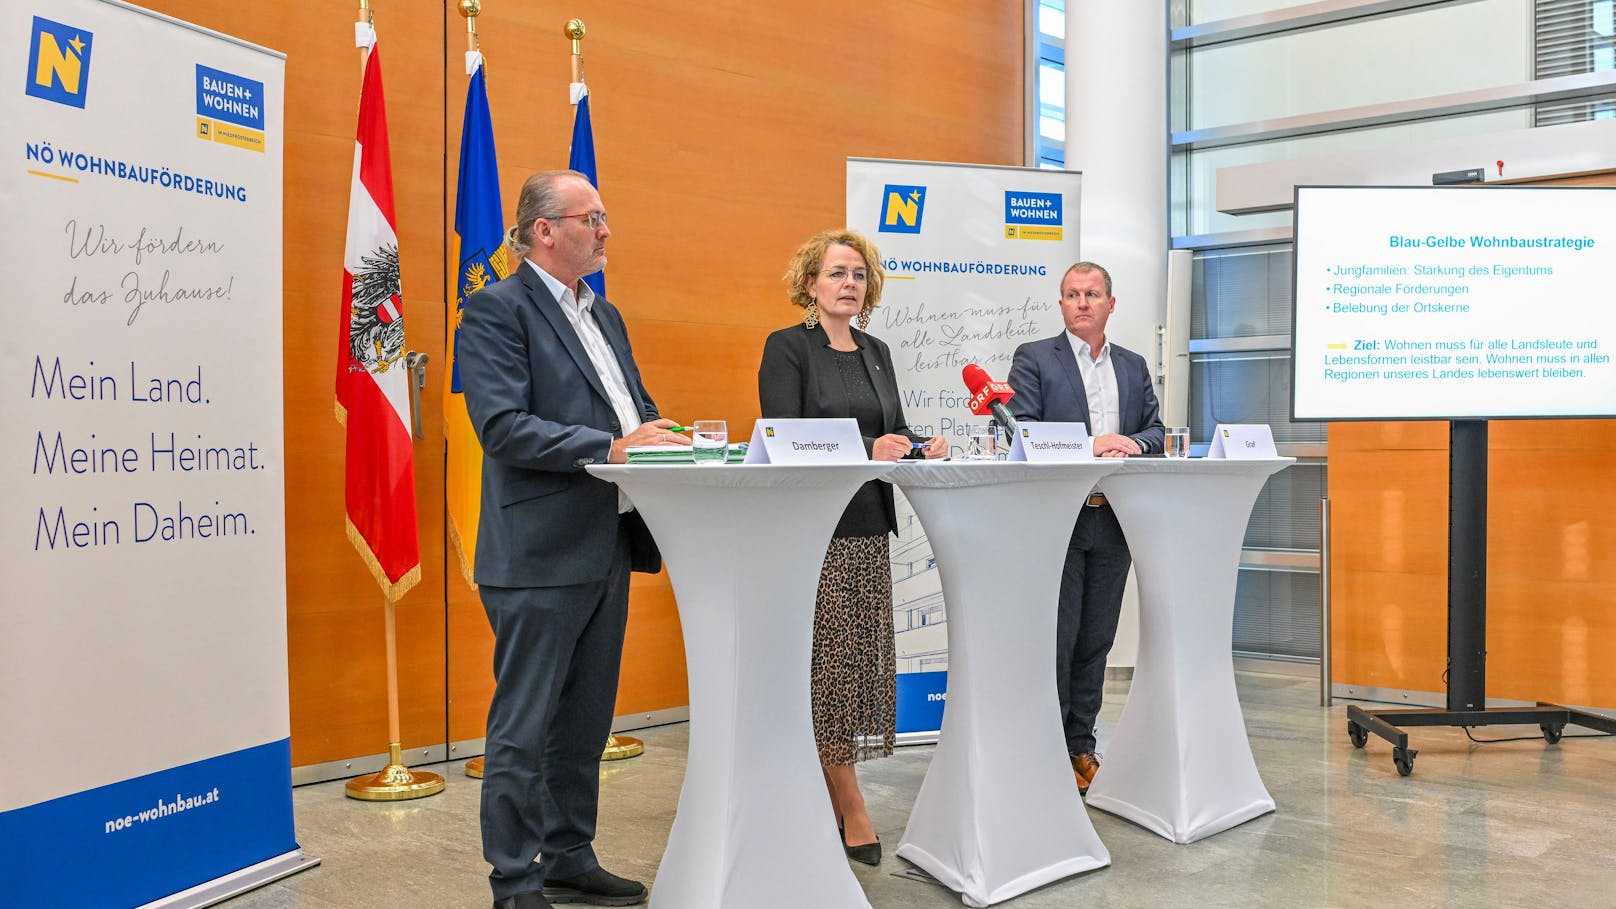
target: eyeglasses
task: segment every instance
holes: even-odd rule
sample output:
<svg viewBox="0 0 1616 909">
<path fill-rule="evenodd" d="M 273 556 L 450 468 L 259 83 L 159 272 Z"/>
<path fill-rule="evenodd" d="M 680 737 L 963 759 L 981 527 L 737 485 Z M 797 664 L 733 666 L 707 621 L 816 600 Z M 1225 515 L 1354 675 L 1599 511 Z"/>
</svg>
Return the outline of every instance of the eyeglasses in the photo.
<svg viewBox="0 0 1616 909">
<path fill-rule="evenodd" d="M 827 271 L 822 271 L 819 275 L 835 282 L 841 282 L 847 279 L 850 273 L 855 283 L 862 284 L 868 283 L 869 275 L 867 271 L 862 269 L 856 269 L 850 272 L 846 269 L 838 267 Z"/>
<path fill-rule="evenodd" d="M 597 231 L 607 224 L 607 214 L 603 211 L 593 211 L 582 213 L 559 215 L 546 220 L 583 219 L 588 228 L 592 231 Z"/>
</svg>

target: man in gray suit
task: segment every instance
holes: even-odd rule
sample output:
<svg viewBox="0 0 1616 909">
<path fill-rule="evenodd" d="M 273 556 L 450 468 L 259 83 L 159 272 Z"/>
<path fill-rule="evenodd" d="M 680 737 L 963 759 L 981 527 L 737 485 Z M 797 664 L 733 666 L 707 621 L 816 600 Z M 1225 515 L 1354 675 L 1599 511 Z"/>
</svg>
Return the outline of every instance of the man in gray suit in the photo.
<svg viewBox="0 0 1616 909">
<path fill-rule="evenodd" d="M 1110 274 L 1096 263 L 1078 262 L 1062 276 L 1060 306 L 1066 330 L 1054 337 L 1019 345 L 1007 379 L 1015 393 L 1008 406 L 1018 420 L 1085 423 L 1092 437 L 1095 456 L 1120 457 L 1163 451 L 1164 430 L 1148 367 L 1142 356 L 1107 341 L 1104 328 L 1116 305 Z M 1056 647 L 1057 689 L 1069 755 L 1080 791 L 1086 793 L 1097 769 L 1095 722 L 1102 701 L 1106 658 L 1114 642 L 1131 555 L 1116 517 L 1100 493 L 1090 495 L 1075 524 L 1064 565 L 1059 597 Z"/>
<path fill-rule="evenodd" d="M 484 451 L 475 579 L 495 636 L 495 690 L 488 713 L 480 824 L 496 909 L 547 909 L 553 901 L 619 906 L 644 902 L 646 887 L 602 870 L 593 850 L 599 789 L 598 765 L 612 720 L 626 622 L 630 570 L 658 571 L 661 558 L 644 524 L 615 486 L 585 472 L 590 463 L 624 463 L 629 445 L 690 444 L 669 429 L 641 381 L 620 313 L 581 281 L 605 266 L 606 217 L 599 195 L 581 173 L 562 171 L 536 174 L 525 182 L 507 243 L 520 264 L 510 276 L 470 298 L 464 308 L 458 357 L 470 419 Z"/>
</svg>

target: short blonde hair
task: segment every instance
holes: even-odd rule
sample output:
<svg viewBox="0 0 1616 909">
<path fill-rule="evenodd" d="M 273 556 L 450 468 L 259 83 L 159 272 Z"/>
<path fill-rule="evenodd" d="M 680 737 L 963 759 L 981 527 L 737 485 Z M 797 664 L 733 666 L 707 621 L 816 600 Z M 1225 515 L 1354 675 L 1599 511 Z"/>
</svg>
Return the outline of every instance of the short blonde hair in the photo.
<svg viewBox="0 0 1616 909">
<path fill-rule="evenodd" d="M 878 249 L 863 235 L 849 229 L 833 229 L 816 234 L 797 249 L 790 260 L 784 278 L 789 290 L 790 303 L 805 308 L 812 302 L 811 287 L 821 268 L 828 248 L 834 245 L 848 246 L 863 258 L 869 275 L 864 304 L 864 312 L 870 311 L 879 303 L 884 283 L 884 274 Z"/>
<path fill-rule="evenodd" d="M 1081 274 L 1093 272 L 1098 272 L 1103 278 L 1107 297 L 1114 297 L 1112 279 L 1107 269 L 1094 262 L 1086 261 L 1080 261 L 1070 266 L 1063 275 L 1061 283 L 1063 287 L 1066 276 L 1075 273 Z"/>
</svg>

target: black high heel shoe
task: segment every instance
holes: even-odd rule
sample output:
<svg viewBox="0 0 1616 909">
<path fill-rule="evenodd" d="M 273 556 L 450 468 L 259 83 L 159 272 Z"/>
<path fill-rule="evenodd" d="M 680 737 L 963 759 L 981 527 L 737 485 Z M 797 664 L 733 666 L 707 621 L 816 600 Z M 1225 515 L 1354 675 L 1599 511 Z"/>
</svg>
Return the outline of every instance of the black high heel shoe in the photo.
<svg viewBox="0 0 1616 909">
<path fill-rule="evenodd" d="M 844 847 L 844 852 L 849 859 L 871 866 L 879 866 L 881 859 L 881 844 L 878 836 L 874 843 L 853 846 L 846 844 L 845 829 L 839 826 L 839 831 Z"/>
</svg>

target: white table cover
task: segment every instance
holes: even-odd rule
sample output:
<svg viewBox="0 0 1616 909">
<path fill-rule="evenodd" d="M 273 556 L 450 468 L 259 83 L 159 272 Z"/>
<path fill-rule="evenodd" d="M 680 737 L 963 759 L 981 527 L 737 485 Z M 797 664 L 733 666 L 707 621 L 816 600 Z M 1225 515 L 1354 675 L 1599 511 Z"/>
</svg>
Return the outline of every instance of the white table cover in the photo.
<svg viewBox="0 0 1616 909">
<path fill-rule="evenodd" d="M 948 618 L 950 658 L 946 707 L 939 742 L 896 852 L 957 892 L 966 906 L 989 906 L 1065 877 L 1108 865 L 1111 859 L 1085 812 L 1067 759 L 1055 687 L 1054 645 L 1059 584 L 1073 524 L 1096 480 L 1123 466 L 1119 459 L 1066 464 L 989 462 L 904 463 L 885 478 L 899 486 L 921 520 L 937 560 Z"/>
<path fill-rule="evenodd" d="M 657 540 L 676 594 L 685 646 L 690 698 L 689 755 L 678 809 L 651 896 L 653 909 L 868 909 L 869 905 L 843 854 L 813 740 L 809 694 L 812 624 L 819 571 L 836 523 L 858 486 L 893 469 L 891 462 L 796 466 L 596 465 L 589 472 L 618 484 L 629 495 Z"/>
<path fill-rule="evenodd" d="M 1244 531 L 1256 499 L 1268 477 L 1295 461 L 1289 458 L 1257 460 L 1130 459 L 1099 483 L 1126 534 L 1134 562 L 1140 598 L 1140 629 L 1137 662 L 1128 698 L 1087 797 L 1088 806 L 1126 818 L 1178 844 L 1191 843 L 1276 809 L 1260 778 L 1251 752 L 1234 681 L 1232 654 L 1233 607 Z"/>
</svg>

